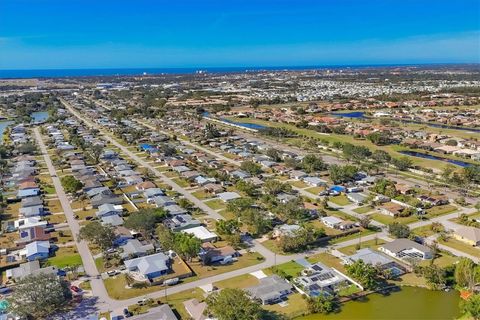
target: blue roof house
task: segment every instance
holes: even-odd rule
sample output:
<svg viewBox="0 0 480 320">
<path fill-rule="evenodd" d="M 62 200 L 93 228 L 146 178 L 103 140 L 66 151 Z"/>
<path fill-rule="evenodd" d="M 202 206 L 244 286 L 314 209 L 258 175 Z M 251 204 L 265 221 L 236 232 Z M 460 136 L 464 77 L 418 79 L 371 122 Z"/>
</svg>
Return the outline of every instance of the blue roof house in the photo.
<svg viewBox="0 0 480 320">
<path fill-rule="evenodd" d="M 30 261 L 45 259 L 49 257 L 50 251 L 50 245 L 49 241 L 35 241 L 25 246 L 25 255 L 27 260 Z"/>
</svg>

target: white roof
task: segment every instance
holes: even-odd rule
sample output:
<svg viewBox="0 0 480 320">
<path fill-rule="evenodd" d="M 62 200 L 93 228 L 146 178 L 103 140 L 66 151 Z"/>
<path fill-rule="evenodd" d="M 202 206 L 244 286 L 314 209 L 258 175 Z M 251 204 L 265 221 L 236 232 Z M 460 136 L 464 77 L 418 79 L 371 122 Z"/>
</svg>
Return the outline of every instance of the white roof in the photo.
<svg viewBox="0 0 480 320">
<path fill-rule="evenodd" d="M 195 227 L 187 229 L 182 230 L 182 232 L 183 232 L 194 235 L 197 238 L 201 240 L 206 240 L 214 238 L 218 237 L 217 236 L 216 234 L 210 231 L 204 227 L 202 226 L 197 226 L 199 227 Z"/>
<path fill-rule="evenodd" d="M 334 216 L 326 216 L 328 217 L 323 217 L 321 218 L 322 222 L 327 223 L 333 225 L 338 224 L 343 222 L 343 220 Z"/>
<path fill-rule="evenodd" d="M 224 201 L 228 201 L 236 199 L 241 197 L 238 193 L 234 192 L 224 192 L 219 194 L 218 193 L 218 197 Z"/>
</svg>

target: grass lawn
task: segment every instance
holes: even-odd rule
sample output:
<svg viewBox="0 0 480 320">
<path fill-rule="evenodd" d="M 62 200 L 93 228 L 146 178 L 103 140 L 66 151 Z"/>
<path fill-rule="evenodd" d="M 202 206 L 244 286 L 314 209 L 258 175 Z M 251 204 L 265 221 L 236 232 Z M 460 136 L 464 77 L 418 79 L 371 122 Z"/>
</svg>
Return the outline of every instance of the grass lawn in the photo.
<svg viewBox="0 0 480 320">
<path fill-rule="evenodd" d="M 297 188 L 303 189 L 308 187 L 309 185 L 302 181 L 297 180 L 295 181 L 289 181 L 288 183 Z"/>
<path fill-rule="evenodd" d="M 263 241 L 262 244 L 263 245 L 268 249 L 273 252 L 279 254 L 285 254 L 279 247 L 276 240 L 272 239 L 268 239 L 270 240 Z"/>
<path fill-rule="evenodd" d="M 360 243 L 360 248 L 358 249 L 369 248 L 376 249 L 380 246 L 385 243 L 385 241 L 381 239 L 376 239 L 378 240 L 371 240 L 365 241 Z M 340 248 L 337 250 L 347 255 L 352 255 L 356 253 L 357 251 L 357 245 L 351 245 L 353 246 L 342 247 L 344 248 Z"/>
<path fill-rule="evenodd" d="M 77 251 L 76 247 L 61 247 L 56 251 L 55 256 L 48 259 L 47 262 L 50 265 L 54 265 L 58 267 L 59 268 L 63 268 L 67 266 L 78 265 L 82 265 L 82 261 L 80 256 L 77 252 Z"/>
<path fill-rule="evenodd" d="M 290 261 L 264 270 L 266 274 L 273 274 L 274 272 L 274 268 L 285 273 L 285 274 L 291 276 L 293 279 L 293 277 L 297 277 L 302 270 L 306 268 L 294 261 Z"/>
<path fill-rule="evenodd" d="M 340 243 L 345 241 L 362 237 L 372 234 L 376 233 L 378 231 L 368 229 L 364 229 L 362 228 L 360 232 L 355 233 L 351 234 L 341 237 L 334 239 L 329 242 L 331 244 Z"/>
<path fill-rule="evenodd" d="M 357 213 L 362 214 L 368 213 L 374 210 L 372 207 L 368 206 L 362 206 L 364 207 L 360 207 L 353 210 L 353 211 Z"/>
<path fill-rule="evenodd" d="M 426 210 L 426 217 L 431 218 L 442 215 L 451 213 L 456 211 L 458 209 L 454 206 L 449 204 L 446 205 L 436 206 Z"/>
<path fill-rule="evenodd" d="M 187 181 L 182 178 L 175 178 L 171 180 L 181 187 L 184 188 L 188 187 L 190 185 L 188 181 Z"/>
<path fill-rule="evenodd" d="M 390 224 L 394 222 L 398 222 L 402 224 L 408 224 L 414 222 L 418 220 L 418 218 L 414 215 L 407 217 L 399 217 L 395 218 L 381 213 L 375 213 L 370 215 L 371 218 L 376 221 L 382 223 L 386 225 Z"/>
<path fill-rule="evenodd" d="M 338 205 L 343 206 L 350 204 L 350 202 L 346 196 L 346 195 L 341 194 L 343 195 L 333 196 L 335 197 L 330 197 L 330 201 Z"/>
<path fill-rule="evenodd" d="M 72 232 L 69 230 L 60 230 L 58 231 L 50 232 L 50 234 L 52 238 L 56 238 L 58 243 L 62 243 L 63 244 L 68 242 L 73 241 Z"/>
<path fill-rule="evenodd" d="M 442 268 L 448 266 L 455 264 L 459 259 L 459 258 L 452 255 L 447 252 L 441 251 L 440 251 L 434 261 L 434 264 Z M 430 261 L 424 260 L 420 262 L 421 267 L 422 266 L 427 266 L 432 262 Z"/>
<path fill-rule="evenodd" d="M 46 203 L 48 208 L 51 213 L 54 213 L 63 212 L 63 209 L 59 200 L 55 199 L 56 200 L 47 200 Z"/>
<path fill-rule="evenodd" d="M 45 217 L 47 221 L 51 224 L 52 224 L 66 223 L 67 222 L 66 218 L 64 214 L 57 214 L 53 215 L 49 215 Z"/>
<path fill-rule="evenodd" d="M 77 200 L 70 203 L 72 209 L 79 209 L 90 205 L 89 201 L 87 200 L 85 200 L 81 201 Z"/>
<path fill-rule="evenodd" d="M 432 230 L 431 229 L 431 225 L 427 225 L 425 226 L 420 227 L 413 229 L 412 230 L 412 231 L 414 234 L 424 238 L 426 238 L 436 233 Z"/>
<path fill-rule="evenodd" d="M 218 213 L 224 217 L 224 218 L 228 220 L 230 219 L 234 219 L 236 215 L 231 212 L 225 209 L 222 210 L 218 212 Z"/>
<path fill-rule="evenodd" d="M 208 199 L 212 197 L 212 195 L 206 192 L 204 192 L 206 191 L 202 189 L 194 192 L 192 192 L 192 194 L 193 196 L 201 200 Z"/>
<path fill-rule="evenodd" d="M 198 278 L 204 278 L 235 270 L 240 269 L 258 264 L 264 261 L 264 258 L 259 253 L 253 252 L 251 253 L 246 253 L 242 256 L 238 257 L 238 261 L 225 265 L 205 266 L 198 262 L 189 262 L 188 264 L 194 272 Z"/>
<path fill-rule="evenodd" d="M 44 185 L 43 187 L 43 191 L 47 194 L 55 194 L 56 192 L 54 187 L 50 185 Z"/>
<path fill-rule="evenodd" d="M 217 282 L 214 283 L 214 287 L 215 286 L 220 289 L 227 288 L 247 288 L 258 284 L 259 282 L 257 278 L 249 274 L 245 274 L 235 277 L 231 278 Z"/>
<path fill-rule="evenodd" d="M 338 229 L 330 228 L 328 227 L 319 220 L 317 219 L 314 220 L 310 221 L 309 220 L 308 224 L 317 229 L 323 229 L 326 233 L 328 235 L 336 235 L 342 233 L 342 231 Z"/>
<path fill-rule="evenodd" d="M 285 315 L 289 319 L 290 319 L 304 315 L 308 314 L 306 301 L 300 293 L 293 293 L 288 296 L 287 301 L 287 305 L 283 306 L 279 304 L 267 305 L 263 306 L 263 308 L 269 311 Z"/>
<path fill-rule="evenodd" d="M 450 237 L 447 241 L 443 241 L 439 239 L 439 243 L 466 253 L 475 257 L 476 257 L 480 256 L 480 249 L 474 247 L 455 239 L 451 238 Z"/>
<path fill-rule="evenodd" d="M 426 285 L 426 281 L 424 277 L 417 276 L 416 274 L 412 273 L 406 273 L 400 277 L 392 280 L 389 280 L 398 285 L 415 286 L 424 286 Z"/>
<path fill-rule="evenodd" d="M 344 296 L 349 296 L 356 293 L 360 292 L 361 290 L 360 288 L 353 284 L 350 285 L 339 290 L 338 295 L 341 296 L 346 297 Z"/>
<path fill-rule="evenodd" d="M 167 177 L 169 178 L 173 178 L 178 177 L 178 174 L 177 173 L 172 171 L 170 171 L 162 173 Z"/>
<path fill-rule="evenodd" d="M 97 210 L 95 209 L 91 209 L 87 210 L 79 210 L 74 212 L 74 216 L 78 216 L 79 218 L 77 219 L 81 220 L 84 220 L 87 216 L 96 217 L 96 214 Z"/>
<path fill-rule="evenodd" d="M 310 187 L 312 188 L 308 188 L 304 190 L 307 191 L 315 195 L 317 195 L 326 188 L 323 187 Z"/>
<path fill-rule="evenodd" d="M 224 201 L 220 199 L 212 199 L 214 200 L 209 200 L 205 202 L 204 203 L 209 207 L 214 210 L 223 209 L 227 206 L 226 205 Z"/>
</svg>

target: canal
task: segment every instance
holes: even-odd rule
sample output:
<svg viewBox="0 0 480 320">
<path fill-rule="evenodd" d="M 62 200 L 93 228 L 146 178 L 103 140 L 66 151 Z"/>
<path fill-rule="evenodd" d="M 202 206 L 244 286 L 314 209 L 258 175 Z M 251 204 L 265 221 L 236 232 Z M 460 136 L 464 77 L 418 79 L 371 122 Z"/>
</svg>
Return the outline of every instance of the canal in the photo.
<svg viewBox="0 0 480 320">
<path fill-rule="evenodd" d="M 458 318 L 460 314 L 459 304 L 460 300 L 458 292 L 456 291 L 445 292 L 441 291 L 433 291 L 421 288 L 409 287 L 403 287 L 400 291 L 392 293 L 388 295 L 374 294 L 368 295 L 363 301 L 350 301 L 342 305 L 341 311 L 337 313 L 326 315 L 315 314 L 295 319 L 300 320 L 314 320 L 318 319 L 327 320 L 352 320 L 356 319 L 363 320 L 365 319 L 376 320 L 449 320 Z"/>
<path fill-rule="evenodd" d="M 441 157 L 425 153 L 418 152 L 414 151 L 399 151 L 399 153 L 410 156 L 417 157 L 425 159 L 442 161 L 446 162 L 463 167 L 472 166 L 472 164 L 459 160 L 452 159 L 446 158 Z"/>
</svg>

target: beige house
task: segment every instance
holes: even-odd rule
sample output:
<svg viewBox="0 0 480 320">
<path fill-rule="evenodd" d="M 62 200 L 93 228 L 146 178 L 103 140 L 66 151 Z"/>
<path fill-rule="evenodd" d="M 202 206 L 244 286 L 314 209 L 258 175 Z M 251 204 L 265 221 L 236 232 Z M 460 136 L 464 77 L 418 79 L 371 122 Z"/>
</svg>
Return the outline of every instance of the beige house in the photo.
<svg viewBox="0 0 480 320">
<path fill-rule="evenodd" d="M 479 228 L 471 227 L 462 227 L 460 228 L 454 232 L 453 237 L 458 240 L 468 244 L 472 246 L 480 246 L 480 230 Z"/>
</svg>

